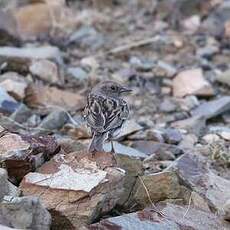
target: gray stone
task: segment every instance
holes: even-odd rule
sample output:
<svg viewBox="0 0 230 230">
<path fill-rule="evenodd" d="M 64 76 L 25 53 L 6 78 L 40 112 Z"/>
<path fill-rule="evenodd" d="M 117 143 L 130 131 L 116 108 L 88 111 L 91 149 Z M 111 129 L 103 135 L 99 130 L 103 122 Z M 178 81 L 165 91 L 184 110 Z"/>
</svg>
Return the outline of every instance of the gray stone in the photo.
<svg viewBox="0 0 230 230">
<path fill-rule="evenodd" d="M 1 184 L 0 189 L 0 201 L 1 201 L 3 197 L 9 193 L 9 187 L 8 178 L 7 171 L 5 169 L 1 168 L 0 169 L 0 186 Z"/>
<path fill-rule="evenodd" d="M 178 106 L 176 102 L 174 101 L 176 100 L 170 99 L 164 99 L 162 103 L 160 105 L 160 110 L 163 112 L 167 112 L 167 113 L 171 112 L 175 112 L 177 110 Z"/>
<path fill-rule="evenodd" d="M 163 130 L 163 136 L 165 140 L 166 143 L 171 144 L 176 144 L 180 143 L 182 139 L 182 135 L 179 130 L 170 128 Z"/>
<path fill-rule="evenodd" d="M 44 230 L 48 230 L 50 229 L 51 221 L 51 217 L 48 211 L 43 207 L 38 198 L 32 197 L 17 197 L 5 196 L 3 201 L 0 204 L 0 223 L 10 227 L 25 229 Z"/>
<path fill-rule="evenodd" d="M 79 81 L 86 81 L 84 80 L 88 79 L 89 76 L 87 72 L 80 67 L 71 67 L 67 69 L 68 74 L 69 74 L 75 79 Z"/>
<path fill-rule="evenodd" d="M 192 115 L 195 116 L 201 117 L 201 116 L 207 119 L 220 115 L 230 110 L 230 96 L 223 96 L 223 97 L 216 99 L 212 101 L 206 102 L 202 104 L 192 111 Z"/>
<path fill-rule="evenodd" d="M 183 185 L 196 192 L 204 198 L 208 202 L 209 206 L 216 210 L 221 211 L 224 205 L 230 198 L 230 181 L 219 176 L 215 174 L 209 169 L 208 164 L 206 159 L 200 155 L 196 154 L 192 154 L 186 153 L 179 158 L 167 169 L 164 171 L 176 171 Z"/>
<path fill-rule="evenodd" d="M 128 230 L 137 230 L 141 229 L 146 230 L 169 230 L 194 229 L 205 230 L 209 229 L 216 230 L 225 230 L 230 228 L 229 223 L 225 222 L 220 218 L 216 215 L 210 212 L 200 210 L 193 207 L 183 206 L 168 203 L 167 205 L 158 209 L 166 215 L 163 217 L 153 208 L 146 209 L 133 213 L 126 214 L 121 216 L 108 218 L 90 226 L 90 230 L 95 230 L 102 229 L 107 230 L 111 229 Z"/>
</svg>

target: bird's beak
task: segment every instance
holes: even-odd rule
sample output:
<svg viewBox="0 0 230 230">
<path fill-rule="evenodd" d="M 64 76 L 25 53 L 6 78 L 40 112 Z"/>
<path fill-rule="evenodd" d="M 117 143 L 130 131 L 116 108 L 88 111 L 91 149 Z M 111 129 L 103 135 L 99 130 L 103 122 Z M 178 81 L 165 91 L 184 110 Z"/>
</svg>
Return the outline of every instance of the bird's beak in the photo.
<svg viewBox="0 0 230 230">
<path fill-rule="evenodd" d="M 126 93 L 127 91 L 127 93 L 132 91 L 132 89 L 125 87 L 121 87 L 120 92 L 121 93 Z"/>
</svg>

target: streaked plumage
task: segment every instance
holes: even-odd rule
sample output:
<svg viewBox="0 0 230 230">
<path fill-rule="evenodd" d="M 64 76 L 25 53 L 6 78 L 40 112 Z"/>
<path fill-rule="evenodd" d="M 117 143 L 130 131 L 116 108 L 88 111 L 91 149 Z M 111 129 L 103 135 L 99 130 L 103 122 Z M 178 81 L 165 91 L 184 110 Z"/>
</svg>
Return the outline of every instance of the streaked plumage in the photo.
<svg viewBox="0 0 230 230">
<path fill-rule="evenodd" d="M 93 135 L 91 144 L 88 150 L 92 152 L 95 151 L 103 151 L 103 142 L 107 139 L 111 139 L 115 131 L 119 130 L 124 122 L 128 117 L 129 113 L 129 109 L 127 104 L 121 97 L 121 93 L 131 91 L 118 83 L 111 81 L 105 81 L 95 86 L 90 93 L 87 98 L 87 104 L 84 111 L 84 117 L 88 125 L 91 129 Z"/>
</svg>

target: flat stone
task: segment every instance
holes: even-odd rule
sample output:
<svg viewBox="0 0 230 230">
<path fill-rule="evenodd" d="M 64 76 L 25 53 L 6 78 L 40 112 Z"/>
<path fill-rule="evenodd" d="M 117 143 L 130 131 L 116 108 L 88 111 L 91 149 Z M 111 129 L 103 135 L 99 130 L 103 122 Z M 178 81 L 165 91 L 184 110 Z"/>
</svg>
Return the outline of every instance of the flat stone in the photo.
<svg viewBox="0 0 230 230">
<path fill-rule="evenodd" d="M 22 229 L 30 229 L 45 230 L 49 230 L 51 225 L 51 217 L 49 213 L 43 206 L 40 202 L 38 198 L 34 197 L 17 197 L 5 196 L 3 201 L 0 204 L 0 224 L 3 224 L 10 227 Z"/>
<path fill-rule="evenodd" d="M 230 110 L 230 96 L 224 96 L 219 98 L 202 104 L 192 111 L 192 115 L 195 116 L 201 116 L 207 119 L 209 119 L 213 117 L 215 117 L 224 113 Z"/>
<path fill-rule="evenodd" d="M 163 136 L 165 140 L 166 143 L 171 144 L 178 144 L 182 139 L 182 135 L 179 130 L 175 129 L 169 128 L 164 130 L 163 131 Z"/>
<path fill-rule="evenodd" d="M 50 210 L 53 220 L 53 227 L 63 227 L 71 229 L 79 229 L 89 223 L 94 221 L 103 213 L 109 212 L 116 204 L 123 192 L 124 172 L 113 166 L 112 160 L 113 156 L 108 153 L 96 153 L 93 158 L 88 153 L 80 152 L 76 152 L 66 155 L 60 154 L 55 156 L 52 160 L 43 165 L 37 172 L 27 174 L 23 180 L 20 186 L 24 194 L 39 196 L 47 209 Z"/>
<path fill-rule="evenodd" d="M 80 82 L 84 81 L 88 79 L 89 75 L 86 71 L 79 67 L 69 67 L 67 70 L 68 74 L 70 74 L 70 76 L 71 76 L 76 80 L 80 81 Z"/>
<path fill-rule="evenodd" d="M 189 206 L 189 212 L 187 206 L 181 206 L 167 203 L 165 207 L 160 208 L 161 212 L 165 214 L 167 217 L 162 217 L 154 210 L 150 208 L 139 211 L 135 213 L 131 213 L 123 215 L 102 220 L 98 223 L 91 225 L 89 229 L 92 230 L 104 229 L 107 230 L 111 229 L 128 230 L 135 230 L 139 229 L 152 230 L 172 230 L 191 229 L 208 230 L 206 229 L 220 230 L 224 230 L 229 228 L 229 223 L 222 220 L 216 215 L 210 212 L 204 211 Z"/>
<path fill-rule="evenodd" d="M 42 107 L 40 106 L 46 107 L 51 109 L 60 107 L 67 110 L 72 109 L 77 110 L 83 108 L 85 99 L 84 97 L 76 93 L 74 93 L 56 88 L 57 87 L 53 87 L 34 85 L 32 85 L 27 88 L 26 97 L 26 103 L 31 107 L 37 108 Z"/>
<path fill-rule="evenodd" d="M 204 157 L 196 154 L 191 154 L 187 153 L 178 158 L 166 171 L 168 170 L 172 171 L 176 171 L 183 184 L 191 190 L 196 192 L 204 198 L 208 202 L 209 206 L 221 212 L 224 204 L 230 199 L 230 181 L 219 176 L 215 174 L 208 168 L 207 161 Z"/>
<path fill-rule="evenodd" d="M 190 69 L 192 70 L 187 70 L 183 71 L 176 76 L 173 81 L 173 95 L 176 97 L 183 97 L 187 95 L 207 96 L 211 96 L 214 95 L 214 91 L 212 87 L 208 81 L 206 81 L 204 77 L 201 69 Z"/>
<path fill-rule="evenodd" d="M 60 50 L 56 47 L 52 46 L 30 47 L 24 47 L 20 48 L 3 46 L 4 47 L 0 47 L 0 60 L 4 58 L 5 60 L 16 59 L 41 59 L 50 59 L 55 61 L 60 64 L 64 63 L 63 62 Z"/>
</svg>

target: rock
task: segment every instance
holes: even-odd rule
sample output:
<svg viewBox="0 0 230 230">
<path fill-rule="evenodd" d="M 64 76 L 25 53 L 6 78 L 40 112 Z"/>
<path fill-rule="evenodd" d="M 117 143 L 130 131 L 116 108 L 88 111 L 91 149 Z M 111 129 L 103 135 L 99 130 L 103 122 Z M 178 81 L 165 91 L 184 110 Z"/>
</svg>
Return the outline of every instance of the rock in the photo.
<svg viewBox="0 0 230 230">
<path fill-rule="evenodd" d="M 182 141 L 182 136 L 179 130 L 175 129 L 172 129 L 171 128 L 163 130 L 163 136 L 165 140 L 166 143 L 171 144 L 176 144 L 180 143 L 181 139 Z"/>
<path fill-rule="evenodd" d="M 226 38 L 230 38 L 230 20 L 226 22 L 225 25 L 225 36 Z"/>
<path fill-rule="evenodd" d="M 138 70 L 146 71 L 150 71 L 152 68 L 153 70 L 153 68 L 155 64 L 153 61 L 144 59 L 143 58 L 141 59 L 137 57 L 134 56 L 130 58 L 129 63 L 130 63 L 132 67 L 136 68 Z"/>
<path fill-rule="evenodd" d="M 83 108 L 84 104 L 84 99 L 81 95 L 67 91 L 62 90 L 54 87 L 43 86 L 37 85 L 32 85 L 27 88 L 26 97 L 26 103 L 31 107 L 38 108 L 42 106 L 49 108 L 56 108 L 60 107 L 63 109 L 70 110 L 72 109 L 77 110 Z"/>
<path fill-rule="evenodd" d="M 53 228 L 58 228 L 62 227 L 70 229 L 80 229 L 87 224 L 93 222 L 101 215 L 110 211 L 115 206 L 123 192 L 124 172 L 113 166 L 113 158 L 111 154 L 107 153 L 97 153 L 93 158 L 88 154 L 83 152 L 79 153 L 74 152 L 67 155 L 60 154 L 55 156 L 52 160 L 45 164 L 35 173 L 30 173 L 25 176 L 20 186 L 24 194 L 35 195 L 39 195 L 42 201 L 48 210 L 50 210 L 53 220 Z"/>
<path fill-rule="evenodd" d="M 123 193 L 120 197 L 118 204 L 122 209 L 127 210 L 129 210 L 128 203 L 127 204 L 128 198 L 129 198 L 134 185 L 136 181 L 137 176 L 143 174 L 143 170 L 142 161 L 139 159 L 135 157 L 131 157 L 126 155 L 118 154 L 116 156 L 116 160 L 118 167 L 125 170 L 126 173 L 125 178 L 124 185 L 124 189 Z"/>
<path fill-rule="evenodd" d="M 196 96 L 187 96 L 184 98 L 177 98 L 177 100 L 176 100 L 181 110 L 185 111 L 189 111 L 189 112 L 193 109 L 199 105 L 199 102 Z"/>
<path fill-rule="evenodd" d="M 70 36 L 68 42 L 67 40 L 67 44 L 77 44 L 83 47 L 89 47 L 94 50 L 95 50 L 99 48 L 103 45 L 104 45 L 105 39 L 103 35 L 97 31 L 94 27 L 88 26 L 82 26 L 75 32 Z"/>
<path fill-rule="evenodd" d="M 38 198 L 32 197 L 17 197 L 5 196 L 3 201 L 0 204 L 0 223 L 10 227 L 24 229 L 47 230 L 51 229 L 50 228 L 51 222 L 51 217 L 48 211 L 43 207 Z"/>
<path fill-rule="evenodd" d="M 162 103 L 160 105 L 160 110 L 163 112 L 168 112 L 166 113 L 175 112 L 177 110 L 178 106 L 174 99 L 164 99 Z"/>
<path fill-rule="evenodd" d="M 8 180 L 7 171 L 5 169 L 1 168 L 0 169 L 0 185 L 1 183 L 0 190 L 0 201 L 1 201 L 3 197 L 9 193 L 9 187 Z"/>
<path fill-rule="evenodd" d="M 222 73 L 217 77 L 217 81 L 219 82 L 227 85 L 230 86 L 230 70 L 228 70 Z"/>
<path fill-rule="evenodd" d="M 151 155 L 155 155 L 156 158 L 154 159 L 163 160 L 170 160 L 172 159 L 168 159 L 168 155 L 170 154 L 166 154 L 167 158 L 164 158 L 165 152 L 171 152 L 170 156 L 174 155 L 177 156 L 183 153 L 183 151 L 175 145 L 165 144 L 152 141 L 135 141 L 132 146 L 136 149 L 144 153 L 148 156 Z"/>
<path fill-rule="evenodd" d="M 0 47 L 0 63 L 9 62 L 12 60 L 15 62 L 15 61 L 20 60 L 20 62 L 24 61 L 27 63 L 29 62 L 24 60 L 26 59 L 50 59 L 55 61 L 60 64 L 63 64 L 63 62 L 60 50 L 56 47 L 52 46 L 30 47 L 21 47 L 23 48 L 10 47 L 4 46 L 6 47 Z"/>
<path fill-rule="evenodd" d="M 140 151 L 136 149 L 119 143 L 115 141 L 113 141 L 113 143 L 114 149 L 116 154 L 120 154 L 129 156 L 130 157 L 134 157 L 142 159 L 144 159 L 147 155 L 141 151 Z M 110 152 L 111 150 L 111 143 L 107 143 L 104 145 L 104 149 L 106 152 Z"/>
<path fill-rule="evenodd" d="M 177 121 L 172 123 L 171 126 L 178 129 L 184 129 L 188 132 L 196 135 L 199 136 L 205 128 L 206 126 L 206 119 L 202 116 L 193 116 L 193 117 L 182 120 Z"/>
<path fill-rule="evenodd" d="M 165 214 L 165 217 L 160 216 L 155 210 L 150 208 L 139 211 L 135 213 L 131 213 L 115 217 L 111 217 L 107 219 L 102 220 L 98 223 L 91 225 L 89 229 L 92 230 L 96 230 L 100 229 L 107 230 L 113 229 L 126 230 L 142 229 L 155 230 L 170 230 L 191 229 L 207 230 L 206 229 L 220 230 L 229 229 L 229 223 L 223 221 L 216 215 L 210 212 L 200 210 L 192 207 L 182 206 L 177 205 L 168 203 L 165 207 L 160 208 L 161 212 Z"/>
<path fill-rule="evenodd" d="M 219 52 L 219 47 L 218 47 L 214 45 L 207 45 L 207 46 L 200 48 L 197 50 L 197 56 L 199 57 L 208 58 L 208 59 L 212 57 L 215 54 Z"/>
<path fill-rule="evenodd" d="M 16 111 L 20 104 L 12 97 L 8 94 L 4 88 L 0 86 L 0 111 L 6 113 L 12 113 Z"/>
<path fill-rule="evenodd" d="M 218 176 L 208 169 L 207 160 L 199 155 L 186 153 L 176 160 L 167 170 L 176 171 L 180 179 L 184 185 L 193 191 L 197 192 L 200 195 L 205 198 L 211 208 L 220 211 L 225 203 L 230 199 L 230 181 L 219 176 Z"/>
<path fill-rule="evenodd" d="M 58 67 L 57 66 L 55 63 L 48 60 L 44 60 L 40 59 L 42 60 L 33 60 L 30 66 L 29 67 L 30 72 L 34 75 L 38 77 L 42 80 L 46 82 L 53 83 L 58 83 L 59 79 Z"/>
<path fill-rule="evenodd" d="M 0 142 L 1 147 L 0 152 L 0 162 L 3 162 L 8 172 L 9 177 L 12 181 L 16 183 L 22 179 L 24 175 L 33 170 L 42 164 L 46 160 L 50 159 L 50 157 L 54 155 L 59 149 L 59 147 L 56 142 L 54 138 L 50 136 L 38 136 L 38 137 L 26 135 L 20 135 L 12 133 L 6 133 L 0 136 Z"/>
<path fill-rule="evenodd" d="M 130 135 L 143 129 L 143 127 L 137 123 L 134 119 L 129 119 L 131 120 L 127 120 L 122 127 L 118 134 L 115 138 L 115 140 L 121 140 Z"/>
<path fill-rule="evenodd" d="M 78 82 L 83 82 L 88 79 L 89 76 L 87 72 L 81 68 L 79 67 L 70 67 L 67 69 L 68 75 L 69 73 L 71 77 L 72 76 L 74 79 L 80 81 Z"/>
<path fill-rule="evenodd" d="M 36 129 L 34 133 L 38 135 L 45 134 L 61 129 L 68 120 L 69 118 L 66 112 L 62 110 L 58 109 L 60 110 L 55 110 L 49 114 L 49 115 L 45 117 Z"/>
<path fill-rule="evenodd" d="M 199 29 L 201 21 L 201 19 L 199 15 L 194 15 L 188 18 L 183 21 L 183 26 L 185 30 L 189 32 L 189 34 L 193 34 L 194 33 Z"/>
<path fill-rule="evenodd" d="M 164 139 L 162 135 L 162 132 L 158 131 L 159 130 L 148 129 L 146 130 L 142 130 L 128 136 L 127 139 L 132 140 L 146 140 L 153 141 L 157 142 L 164 143 Z"/>
<path fill-rule="evenodd" d="M 10 115 L 10 119 L 19 123 L 23 123 L 27 121 L 32 114 L 32 112 L 26 105 L 22 104 L 20 104 L 20 105 L 15 112 Z"/>
<path fill-rule="evenodd" d="M 155 174 L 139 176 L 134 187 L 133 187 L 131 195 L 129 199 L 130 206 L 134 205 L 135 204 L 138 209 L 141 208 L 151 205 L 150 201 L 150 197 L 153 203 L 154 202 L 167 199 L 176 199 L 178 196 L 180 192 L 180 187 L 178 179 L 175 173 L 167 172 L 161 172 Z M 148 190 L 149 196 L 148 195 L 146 189 Z"/>
<path fill-rule="evenodd" d="M 0 83 L 0 87 L 4 88 L 5 90 L 17 100 L 23 100 L 25 96 L 25 91 L 27 87 L 27 83 L 22 81 L 15 81 L 10 79 L 6 79 L 8 80 L 5 80 L 1 82 Z"/>
<path fill-rule="evenodd" d="M 214 134 L 208 134 L 202 137 L 202 139 L 208 144 L 210 144 L 219 140 L 220 140 L 220 137 L 218 135 Z"/>
<path fill-rule="evenodd" d="M 60 136 L 62 137 L 57 137 L 57 142 L 58 144 L 65 153 L 77 152 L 81 151 L 86 150 L 85 146 L 81 143 L 82 142 L 75 139 L 68 137 L 64 137 Z"/>
<path fill-rule="evenodd" d="M 224 214 L 224 219 L 229 221 L 230 219 L 230 200 L 229 200 L 224 204 L 223 208 Z"/>
<path fill-rule="evenodd" d="M 188 135 L 183 136 L 183 140 L 180 142 L 179 147 L 184 150 L 191 149 L 193 149 L 194 145 L 198 142 L 198 139 L 196 135 L 192 134 L 188 134 Z"/>
<path fill-rule="evenodd" d="M 0 224 L 0 229 L 3 230 L 19 230 L 21 229 L 12 228 L 5 226 L 4 226 Z"/>
<path fill-rule="evenodd" d="M 195 116 L 202 116 L 207 119 L 209 119 L 213 117 L 215 117 L 224 113 L 230 110 L 230 96 L 223 96 L 223 97 L 207 102 L 206 102 L 202 104 L 192 111 L 192 115 Z"/>
<path fill-rule="evenodd" d="M 230 141 L 230 130 L 228 131 L 224 131 L 220 133 L 220 136 L 227 141 Z"/>
<path fill-rule="evenodd" d="M 212 87 L 209 83 L 209 82 L 204 79 L 203 74 L 201 69 L 192 69 L 190 70 L 186 70 L 181 72 L 174 78 L 173 83 L 173 95 L 176 97 L 183 97 L 187 95 L 207 96 L 211 96 L 214 95 L 214 91 Z"/>
</svg>

